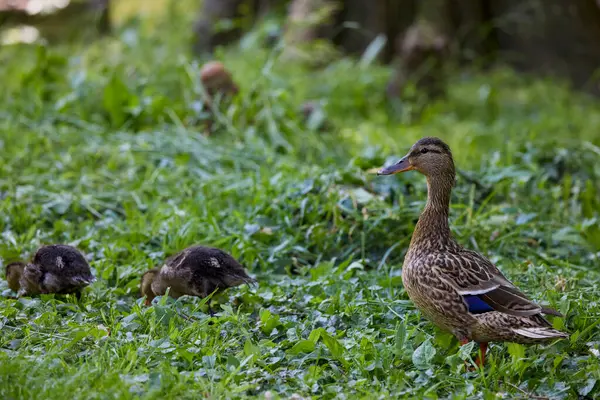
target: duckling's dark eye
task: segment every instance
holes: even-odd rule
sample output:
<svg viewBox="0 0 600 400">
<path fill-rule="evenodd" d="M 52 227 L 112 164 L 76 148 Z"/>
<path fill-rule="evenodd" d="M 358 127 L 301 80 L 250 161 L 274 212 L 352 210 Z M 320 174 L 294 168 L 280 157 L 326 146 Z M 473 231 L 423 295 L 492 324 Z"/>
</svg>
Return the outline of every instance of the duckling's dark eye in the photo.
<svg viewBox="0 0 600 400">
<path fill-rule="evenodd" d="M 422 148 L 420 152 L 421 154 L 425 154 L 428 153 L 429 150 L 426 148 Z"/>
</svg>

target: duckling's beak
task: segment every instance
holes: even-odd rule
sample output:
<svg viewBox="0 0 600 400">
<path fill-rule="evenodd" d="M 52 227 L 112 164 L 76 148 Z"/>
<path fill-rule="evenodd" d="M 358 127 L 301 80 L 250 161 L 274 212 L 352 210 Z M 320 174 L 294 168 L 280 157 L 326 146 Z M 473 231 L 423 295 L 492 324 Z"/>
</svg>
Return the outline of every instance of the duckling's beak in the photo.
<svg viewBox="0 0 600 400">
<path fill-rule="evenodd" d="M 414 170 L 413 166 L 409 162 L 408 156 L 405 156 L 400 160 L 396 163 L 390 166 L 383 168 L 377 172 L 377 175 L 390 175 L 411 170 Z"/>
</svg>

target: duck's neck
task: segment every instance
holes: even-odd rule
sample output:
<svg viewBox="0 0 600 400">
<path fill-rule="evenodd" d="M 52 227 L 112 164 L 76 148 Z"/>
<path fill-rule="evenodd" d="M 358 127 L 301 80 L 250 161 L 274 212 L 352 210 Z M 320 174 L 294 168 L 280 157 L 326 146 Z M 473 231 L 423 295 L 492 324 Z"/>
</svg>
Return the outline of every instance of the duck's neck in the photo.
<svg viewBox="0 0 600 400">
<path fill-rule="evenodd" d="M 451 193 L 454 182 L 454 173 L 447 176 L 440 175 L 427 177 L 428 196 L 426 205 L 420 216 L 412 237 L 411 246 L 424 243 L 430 246 L 437 246 L 452 242 L 448 218 Z"/>
</svg>

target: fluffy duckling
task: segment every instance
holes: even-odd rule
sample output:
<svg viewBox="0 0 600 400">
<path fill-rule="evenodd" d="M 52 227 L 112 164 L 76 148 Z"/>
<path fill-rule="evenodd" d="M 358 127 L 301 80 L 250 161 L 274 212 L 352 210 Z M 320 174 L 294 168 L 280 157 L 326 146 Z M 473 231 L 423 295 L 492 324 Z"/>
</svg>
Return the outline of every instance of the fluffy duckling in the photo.
<svg viewBox="0 0 600 400">
<path fill-rule="evenodd" d="M 219 93 L 226 95 L 233 95 L 237 94 L 239 90 L 237 86 L 234 82 L 231 74 L 220 61 L 212 61 L 203 65 L 200 72 L 201 81 L 211 98 L 215 96 Z"/>
<path fill-rule="evenodd" d="M 403 283 L 410 298 L 424 315 L 442 329 L 453 333 L 463 346 L 471 340 L 479 342 L 481 354 L 477 361 L 477 365 L 483 365 L 488 342 L 499 341 L 522 343 L 540 343 L 568 337 L 566 333 L 557 330 L 544 318 L 543 314 L 562 316 L 558 311 L 542 306 L 531 300 L 506 278 L 494 264 L 479 253 L 464 248 L 452 237 L 448 221 L 451 193 L 455 180 L 455 166 L 449 146 L 437 138 L 424 138 L 415 143 L 407 155 L 395 164 L 379 171 L 378 175 L 389 175 L 415 169 L 427 177 L 428 197 L 426 205 L 415 228 L 402 270 Z"/>
<path fill-rule="evenodd" d="M 200 72 L 200 79 L 206 91 L 206 97 L 204 100 L 204 105 L 210 116 L 206 121 L 206 134 L 209 135 L 213 133 L 213 125 L 215 121 L 215 116 L 213 113 L 217 110 L 213 107 L 217 106 L 215 99 L 219 97 L 223 100 L 230 99 L 237 94 L 239 90 L 233 79 L 231 74 L 220 61 L 212 61 L 203 65 Z"/>
<path fill-rule="evenodd" d="M 243 266 L 230 255 L 219 249 L 202 246 L 192 246 L 169 258 L 161 268 L 152 269 L 143 274 L 141 281 L 140 290 L 142 296 L 146 296 L 145 304 L 149 305 L 156 296 L 164 295 L 169 287 L 169 295 L 174 298 L 178 298 L 184 295 L 197 296 L 203 299 L 217 289 L 222 290 L 243 284 L 251 284 L 256 282 L 252 277 L 248 276 Z M 209 313 L 213 314 L 209 303 Z"/>
<path fill-rule="evenodd" d="M 73 247 L 66 245 L 48 245 L 40 248 L 36 253 L 30 263 L 14 262 L 6 265 L 6 276 L 10 289 L 17 292 L 19 296 L 55 293 L 60 294 L 75 293 L 80 299 L 81 289 L 95 281 L 87 261 L 79 251 Z"/>
<path fill-rule="evenodd" d="M 141 278 L 140 289 L 140 297 L 146 297 L 144 305 L 150 306 L 152 300 L 156 297 L 152 289 L 152 284 L 156 276 L 160 271 L 159 267 L 149 270 L 144 273 Z"/>
<path fill-rule="evenodd" d="M 26 264 L 22 262 L 13 262 L 6 265 L 5 270 L 6 279 L 8 283 L 9 288 L 14 292 L 18 292 L 20 288 L 20 284 L 19 282 Z"/>
</svg>

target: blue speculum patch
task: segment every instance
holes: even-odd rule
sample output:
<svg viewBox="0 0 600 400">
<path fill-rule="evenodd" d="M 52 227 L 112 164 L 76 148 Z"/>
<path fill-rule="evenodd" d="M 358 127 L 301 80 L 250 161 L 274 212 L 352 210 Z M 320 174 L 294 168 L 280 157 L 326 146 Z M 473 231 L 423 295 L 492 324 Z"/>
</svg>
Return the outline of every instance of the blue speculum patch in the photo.
<svg viewBox="0 0 600 400">
<path fill-rule="evenodd" d="M 477 295 L 465 295 L 463 296 L 469 308 L 469 312 L 473 314 L 479 314 L 488 312 L 493 311 L 493 308 L 490 306 Z"/>
</svg>

